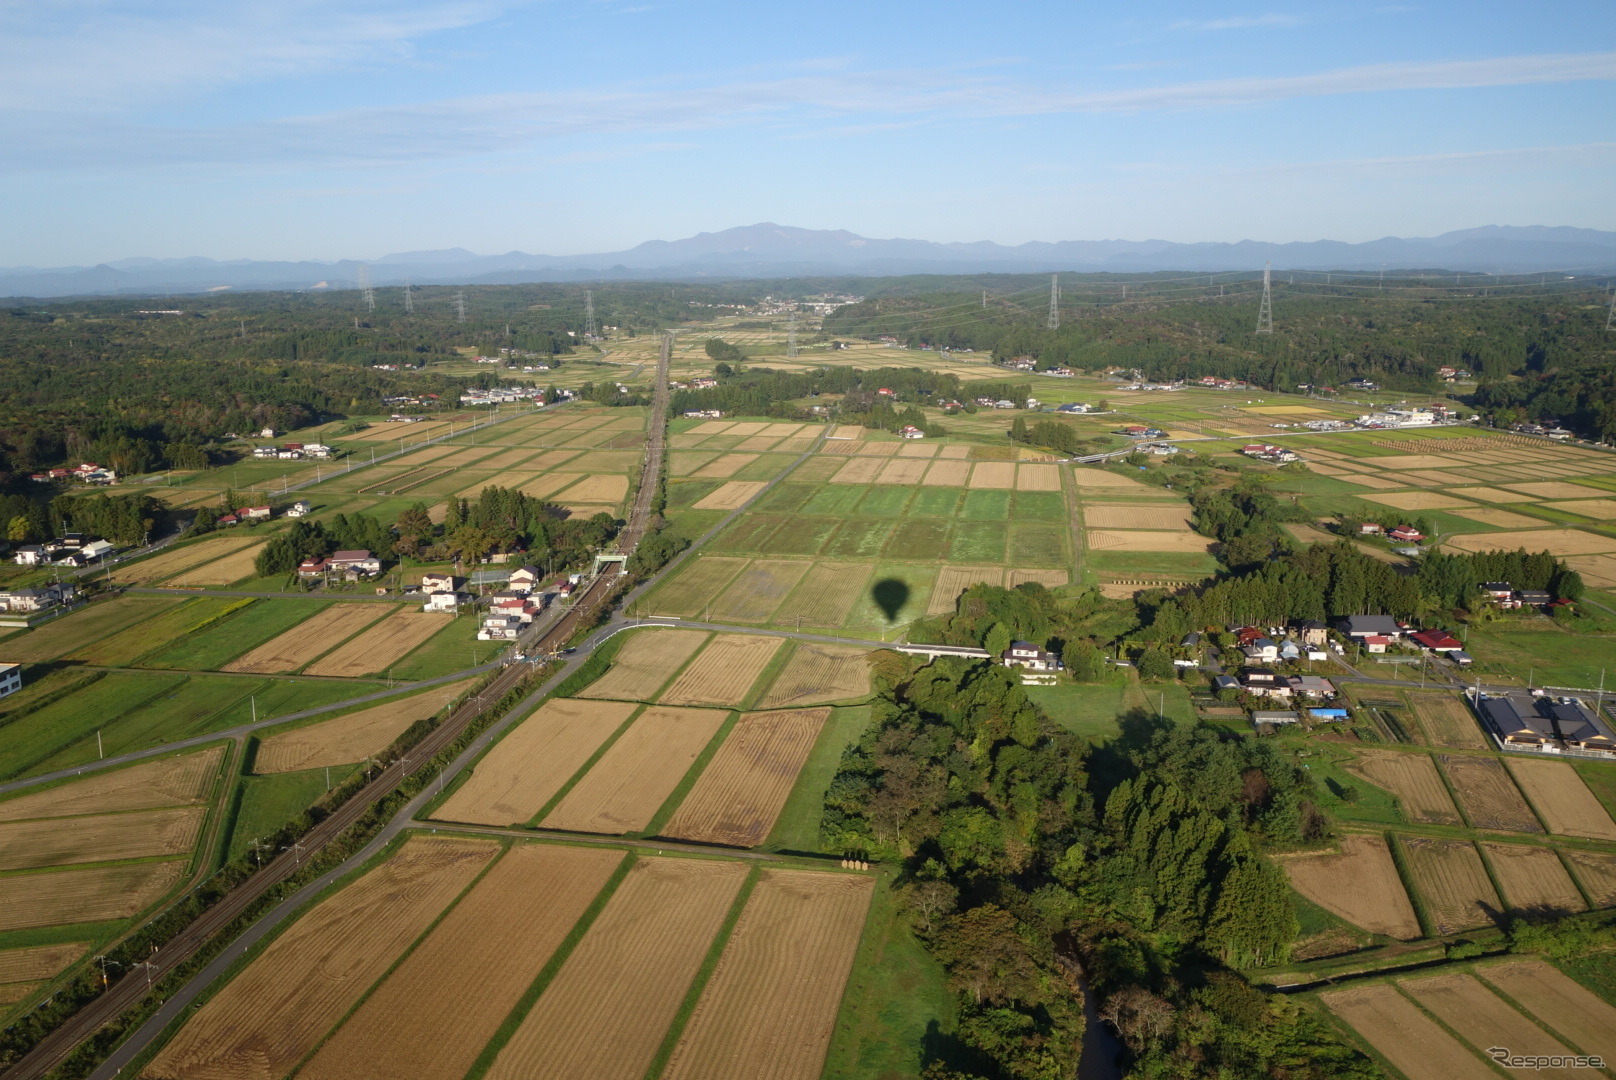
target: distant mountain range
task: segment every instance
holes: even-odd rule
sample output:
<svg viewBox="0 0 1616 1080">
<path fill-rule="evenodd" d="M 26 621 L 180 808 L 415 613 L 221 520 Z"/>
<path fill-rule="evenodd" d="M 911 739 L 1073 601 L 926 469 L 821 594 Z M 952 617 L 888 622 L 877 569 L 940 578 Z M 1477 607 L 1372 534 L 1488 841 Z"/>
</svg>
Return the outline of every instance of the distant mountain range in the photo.
<svg viewBox="0 0 1616 1080">
<path fill-rule="evenodd" d="M 1450 232 L 1431 238 L 1388 238 L 1362 243 L 1319 241 L 1276 244 L 1251 241 L 1187 244 L 1153 240 L 1031 242 L 1014 246 L 868 238 L 843 230 L 813 230 L 763 223 L 671 241 L 648 241 L 626 251 L 566 256 L 533 255 L 520 252 L 483 256 L 463 249 L 405 252 L 374 259 L 331 262 L 134 258 L 88 267 L 0 269 L 0 297 L 191 294 L 223 290 L 353 289 L 366 263 L 376 285 L 518 283 L 589 280 L 770 278 L 810 276 L 1053 272 L 1254 271 L 1268 261 L 1281 270 L 1439 270 L 1509 274 L 1559 271 L 1585 273 L 1616 270 L 1616 232 L 1566 227 L 1492 226 Z"/>
</svg>

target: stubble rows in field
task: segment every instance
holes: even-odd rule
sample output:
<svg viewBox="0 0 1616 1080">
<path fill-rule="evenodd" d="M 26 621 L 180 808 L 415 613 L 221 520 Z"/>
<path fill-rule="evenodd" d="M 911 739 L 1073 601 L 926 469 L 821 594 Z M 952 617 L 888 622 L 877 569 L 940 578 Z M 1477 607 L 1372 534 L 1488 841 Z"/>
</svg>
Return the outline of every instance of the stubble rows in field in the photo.
<svg viewBox="0 0 1616 1080">
<path fill-rule="evenodd" d="M 1490 749 L 1490 745 L 1465 703 L 1449 695 L 1413 694 L 1410 698 L 1415 714 L 1433 744 L 1456 749 Z"/>
<path fill-rule="evenodd" d="M 405 656 L 449 624 L 449 616 L 410 609 L 397 611 L 364 631 L 360 635 L 309 666 L 305 674 L 341 677 L 354 677 L 385 671 L 387 667 Z"/>
<path fill-rule="evenodd" d="M 1425 754 L 1390 751 L 1360 750 L 1351 771 L 1394 794 L 1407 818 L 1412 822 L 1451 825 L 1462 825 L 1461 818 L 1432 760 Z"/>
<path fill-rule="evenodd" d="M 1399 838 L 1416 889 L 1421 897 L 1435 933 L 1441 935 L 1490 925 L 1502 915 L 1503 907 L 1476 849 L 1470 841 L 1403 836 Z"/>
<path fill-rule="evenodd" d="M 1493 758 L 1441 755 L 1441 763 L 1465 813 L 1473 827 L 1540 834 L 1544 831 L 1502 764 Z"/>
<path fill-rule="evenodd" d="M 251 534 L 229 534 L 192 544 L 114 569 L 111 575 L 112 580 L 122 584 L 142 584 L 163 579 L 206 562 L 223 557 L 241 548 L 261 542 L 257 537 Z"/>
<path fill-rule="evenodd" d="M 0 825 L 0 870 L 31 869 L 71 864 L 169 856 L 187 852 L 194 848 L 207 808 L 186 806 L 167 809 L 14 822 Z"/>
<path fill-rule="evenodd" d="M 1285 857 L 1280 861 L 1294 888 L 1304 897 L 1343 919 L 1370 932 L 1409 941 L 1420 936 L 1420 927 L 1384 837 L 1349 833 L 1339 840 L 1340 852 Z"/>
<path fill-rule="evenodd" d="M 0 821 L 9 821 L 185 806 L 201 802 L 211 789 L 224 752 L 222 746 L 114 770 L 0 802 Z"/>
<path fill-rule="evenodd" d="M 799 642 L 792 656 L 758 703 L 760 708 L 775 709 L 822 704 L 867 696 L 870 692 L 871 680 L 867 657 L 868 651 L 857 647 L 810 642 Z"/>
<path fill-rule="evenodd" d="M 827 708 L 749 713 L 741 717 L 661 832 L 666 836 L 739 847 L 755 847 L 767 839 L 831 711 Z"/>
<path fill-rule="evenodd" d="M 643 830 L 678 785 L 728 716 L 723 710 L 651 706 L 644 711 L 540 823 L 546 827 L 586 833 L 619 834 Z"/>
<path fill-rule="evenodd" d="M 339 603 L 317 613 L 297 626 L 273 638 L 223 667 L 223 671 L 241 673 L 270 673 L 296 670 L 393 610 L 392 605 L 369 603 Z"/>
<path fill-rule="evenodd" d="M 1510 911 L 1534 917 L 1558 917 L 1585 909 L 1583 898 L 1554 851 L 1545 847 L 1482 841 L 1481 846 L 1490 861 L 1496 882 Z"/>
<path fill-rule="evenodd" d="M 661 704 L 675 705 L 739 707 L 756 679 L 778 651 L 785 638 L 736 634 L 717 634 L 659 697 Z"/>
<path fill-rule="evenodd" d="M 186 870 L 184 861 L 173 861 L 0 876 L 0 931 L 128 918 L 154 902 L 178 883 Z"/>
<path fill-rule="evenodd" d="M 1569 763 L 1512 756 L 1506 759 L 1509 770 L 1552 833 L 1604 840 L 1616 840 L 1616 822 Z"/>
<path fill-rule="evenodd" d="M 706 631 L 666 629 L 631 632 L 620 648 L 607 672 L 583 691 L 583 696 L 649 701 L 702 646 L 710 636 Z"/>
<path fill-rule="evenodd" d="M 1496 1074 L 1467 1048 L 1387 983 L 1321 993 L 1323 1003 L 1350 1025 L 1375 1049 L 1411 1080 L 1496 1080 Z"/>
<path fill-rule="evenodd" d="M 1399 986 L 1422 1006 L 1478 1050 L 1493 1046 L 1507 1046 L 1515 1055 L 1569 1055 L 1569 1050 L 1512 1007 L 1470 973 L 1455 973 L 1429 977 L 1400 980 Z"/>
<path fill-rule="evenodd" d="M 1564 974 L 1541 960 L 1525 960 L 1478 967 L 1477 972 L 1484 980 L 1512 999 L 1545 1026 L 1569 1041 L 1584 1053 L 1602 1056 L 1606 1062 L 1616 1062 L 1616 1009 Z"/>
<path fill-rule="evenodd" d="M 415 722 L 431 717 L 466 689 L 467 683 L 461 682 L 438 687 L 412 696 L 270 736 L 262 740 L 254 759 L 254 771 L 261 774 L 285 772 L 361 761 L 384 750 Z"/>
<path fill-rule="evenodd" d="M 256 571 L 255 560 L 264 543 L 260 542 L 243 548 L 220 558 L 183 571 L 164 582 L 165 587 L 198 587 L 214 585 L 226 585 L 254 575 Z"/>
</svg>

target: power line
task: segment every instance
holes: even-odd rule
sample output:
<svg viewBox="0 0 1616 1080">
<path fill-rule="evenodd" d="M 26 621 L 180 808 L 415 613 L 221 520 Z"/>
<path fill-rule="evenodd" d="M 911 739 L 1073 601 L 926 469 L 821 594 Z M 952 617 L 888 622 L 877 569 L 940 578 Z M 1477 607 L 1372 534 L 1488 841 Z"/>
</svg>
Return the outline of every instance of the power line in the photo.
<svg viewBox="0 0 1616 1080">
<path fill-rule="evenodd" d="M 370 269 L 367 264 L 361 264 L 358 268 L 358 282 L 362 291 L 363 299 L 369 312 L 374 313 L 375 309 L 375 297 L 372 285 Z"/>
<path fill-rule="evenodd" d="M 1263 274 L 1263 287 L 1255 333 L 1273 333 L 1271 286 L 1271 263 L 1265 263 Z"/>
<path fill-rule="evenodd" d="M 1047 328 L 1052 331 L 1058 329 L 1060 325 L 1059 304 L 1059 289 L 1058 274 L 1051 274 L 1050 288 L 1049 311 L 1046 324 Z"/>
</svg>

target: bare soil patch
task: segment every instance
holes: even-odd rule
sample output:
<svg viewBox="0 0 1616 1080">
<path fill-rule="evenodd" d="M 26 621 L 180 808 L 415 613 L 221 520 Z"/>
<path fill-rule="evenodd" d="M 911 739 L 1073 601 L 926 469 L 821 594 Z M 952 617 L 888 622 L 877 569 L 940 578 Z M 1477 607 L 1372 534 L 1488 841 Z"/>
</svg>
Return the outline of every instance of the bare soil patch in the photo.
<svg viewBox="0 0 1616 1080">
<path fill-rule="evenodd" d="M 582 692 L 586 696 L 642 701 L 649 701 L 709 638 L 707 631 L 667 629 L 634 631 L 620 649 L 607 673 Z"/>
<path fill-rule="evenodd" d="M 1285 523 L 1282 527 L 1292 535 L 1297 540 L 1304 543 L 1332 543 L 1341 538 L 1314 526 L 1301 523 Z"/>
<path fill-rule="evenodd" d="M 974 584 L 1000 585 L 1003 579 L 1003 570 L 998 567 L 967 567 L 946 565 L 940 570 L 928 603 L 927 612 L 928 617 L 954 610 L 960 595 Z"/>
<path fill-rule="evenodd" d="M 724 710 L 654 706 L 645 710 L 590 770 L 541 822 L 544 827 L 590 833 L 618 834 L 643 830 L 680 782 L 728 716 Z"/>
<path fill-rule="evenodd" d="M 1565 849 L 1564 855 L 1585 894 L 1596 908 L 1616 906 L 1616 854 L 1569 849 Z"/>
<path fill-rule="evenodd" d="M 1462 820 L 1431 758 L 1423 753 L 1372 750 L 1365 749 L 1358 752 L 1357 761 L 1350 771 L 1391 792 L 1398 798 L 1402 811 L 1412 822 L 1452 825 L 1462 825 Z"/>
<path fill-rule="evenodd" d="M 815 562 L 787 602 L 780 607 L 775 618 L 777 622 L 790 623 L 800 619 L 801 625 L 812 627 L 839 627 L 848 620 L 873 570 L 868 563 Z"/>
<path fill-rule="evenodd" d="M 414 837 L 384 863 L 315 906 L 274 940 L 248 967 L 196 1012 L 145 1069 L 143 1076 L 157 1080 L 189 1080 L 214 1077 L 233 1080 L 279 1080 L 307 1055 L 416 937 L 422 933 L 501 849 L 491 841 Z"/>
<path fill-rule="evenodd" d="M 0 824 L 0 870 L 30 869 L 70 864 L 177 855 L 194 848 L 207 808 L 198 806 L 70 818 L 58 818 Z"/>
<path fill-rule="evenodd" d="M 1324 992 L 1319 999 L 1354 1029 L 1357 1033 L 1410 1080 L 1497 1080 L 1491 1068 L 1388 983 Z"/>
<path fill-rule="evenodd" d="M 391 605 L 372 603 L 339 603 L 320 611 L 302 623 L 252 650 L 222 668 L 226 672 L 268 673 L 296 670 L 395 609 Z"/>
<path fill-rule="evenodd" d="M 658 699 L 661 704 L 739 707 L 753 684 L 786 640 L 778 637 L 719 633 Z"/>
<path fill-rule="evenodd" d="M 772 685 L 758 703 L 760 708 L 773 709 L 811 705 L 865 697 L 871 691 L 871 677 L 866 659 L 868 651 L 857 647 L 810 642 L 801 642 Z"/>
<path fill-rule="evenodd" d="M 1350 923 L 1368 931 L 1404 940 L 1413 940 L 1421 935 L 1419 924 L 1383 837 L 1350 833 L 1341 837 L 1339 853 L 1313 854 L 1284 857 L 1278 860 L 1298 893 Z"/>
<path fill-rule="evenodd" d="M 1402 479 L 1368 474 L 1357 474 L 1341 477 L 1341 479 L 1352 484 L 1377 490 L 1387 490 L 1407 487 L 1412 485 Z"/>
<path fill-rule="evenodd" d="M 766 840 L 831 711 L 827 708 L 748 713 L 741 717 L 661 833 L 667 836 L 740 847 L 755 847 Z"/>
<path fill-rule="evenodd" d="M 432 814 L 436 820 L 503 826 L 528 822 L 540 811 L 638 707 L 634 702 L 551 699 L 499 741 L 476 765 L 470 777 Z"/>
<path fill-rule="evenodd" d="M 1015 463 L 1001 462 L 979 462 L 974 466 L 968 486 L 973 489 L 1009 489 L 1014 487 L 1016 468 Z"/>
<path fill-rule="evenodd" d="M 1085 532 L 1086 546 L 1098 550 L 1110 550 L 1119 549 L 1139 551 L 1188 553 L 1206 553 L 1213 542 L 1206 537 L 1190 532 L 1105 530 L 1099 529 L 1090 529 Z"/>
<path fill-rule="evenodd" d="M 1182 503 L 1148 504 L 1137 503 L 1127 504 L 1092 503 L 1083 505 L 1084 523 L 1091 528 L 1191 531 L 1191 510 Z"/>
<path fill-rule="evenodd" d="M 1616 840 L 1616 823 L 1570 763 L 1511 755 L 1505 759 L 1509 770 L 1552 833 L 1604 840 Z"/>
<path fill-rule="evenodd" d="M 925 486 L 940 486 L 963 487 L 968 482 L 971 466 L 969 462 L 964 460 L 947 460 L 939 459 L 934 461 L 928 470 L 922 482 Z"/>
<path fill-rule="evenodd" d="M 1018 468 L 1016 482 L 1016 490 L 1031 491 L 1062 491 L 1060 466 L 1050 464 L 1039 464 L 1023 463 Z"/>
<path fill-rule="evenodd" d="M 1471 842 L 1463 840 L 1441 840 L 1424 837 L 1401 836 L 1399 840 L 1410 868 L 1411 875 L 1436 933 L 1442 935 L 1493 924 L 1502 917 L 1503 906 L 1488 876 L 1479 854 Z"/>
<path fill-rule="evenodd" d="M 1616 1061 L 1616 1009 L 1570 978 L 1543 961 L 1531 960 L 1479 967 L 1476 973 L 1531 1013 L 1537 1020 L 1569 1041 L 1584 1053 L 1603 1056 L 1607 1062 Z"/>
<path fill-rule="evenodd" d="M 610 878 L 625 855 L 619 851 L 534 844 L 517 845 L 486 874 L 297 1074 L 306 1080 L 460 1080 L 547 961 Z"/>
<path fill-rule="evenodd" d="M 361 761 L 386 749 L 411 725 L 434 715 L 466 689 L 468 683 L 462 682 L 438 687 L 409 697 L 271 736 L 260 742 L 254 762 L 254 771 L 261 774 L 279 773 Z"/>
<path fill-rule="evenodd" d="M 874 884 L 865 877 L 790 870 L 764 870 L 668 1063 L 663 1080 L 818 1080 Z"/>
<path fill-rule="evenodd" d="M 909 442 L 899 448 L 897 456 L 905 458 L 918 458 L 929 459 L 935 457 L 941 445 L 934 442 Z"/>
<path fill-rule="evenodd" d="M 714 617 L 727 621 L 750 623 L 765 623 L 811 567 L 811 562 L 792 560 L 755 560 L 738 575 L 725 592 L 713 602 L 710 612 Z"/>
<path fill-rule="evenodd" d="M 1441 755 L 1441 763 L 1472 827 L 1542 834 L 1543 828 L 1499 761 L 1489 758 Z"/>
<path fill-rule="evenodd" d="M 541 1075 L 547 1080 L 639 1080 L 647 1072 L 746 876 L 746 868 L 732 861 L 648 857 L 638 860 L 492 1065 L 486 1080 L 524 1080 Z"/>
<path fill-rule="evenodd" d="M 693 508 L 700 510 L 712 509 L 725 510 L 739 509 L 765 488 L 768 483 L 761 481 L 729 481 L 696 503 Z"/>
<path fill-rule="evenodd" d="M 387 667 L 413 650 L 446 626 L 451 616 L 408 609 L 397 611 L 306 669 L 306 674 L 353 677 L 385 671 Z"/>
<path fill-rule="evenodd" d="M 223 753 L 222 746 L 211 749 L 122 768 L 0 802 L 0 822 L 185 806 L 201 802 L 212 788 Z"/>
<path fill-rule="evenodd" d="M 1545 847 L 1482 841 L 1481 846 L 1491 864 L 1495 880 L 1510 911 L 1533 916 L 1558 917 L 1586 909 L 1586 904 L 1554 851 Z"/>
<path fill-rule="evenodd" d="M 1491 748 L 1491 744 L 1465 702 L 1451 695 L 1410 694 L 1415 715 L 1432 744 L 1451 748 L 1484 750 Z"/>
<path fill-rule="evenodd" d="M 1494 1046 L 1507 1046 L 1515 1055 L 1566 1055 L 1569 1051 L 1468 972 L 1398 981 L 1403 990 L 1474 1047 L 1481 1050 Z M 1569 1077 L 1567 1070 L 1545 1070 L 1543 1075 Z"/>
</svg>

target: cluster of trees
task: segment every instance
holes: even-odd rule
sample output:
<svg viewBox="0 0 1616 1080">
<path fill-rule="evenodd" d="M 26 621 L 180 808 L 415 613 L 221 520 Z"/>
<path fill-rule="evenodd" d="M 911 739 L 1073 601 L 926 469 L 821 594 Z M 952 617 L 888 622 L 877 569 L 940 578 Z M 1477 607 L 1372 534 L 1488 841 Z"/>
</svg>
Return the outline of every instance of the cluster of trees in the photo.
<svg viewBox="0 0 1616 1080">
<path fill-rule="evenodd" d="M 929 404 L 958 399 L 961 390 L 958 376 L 914 369 L 882 369 L 866 370 L 830 366 L 810 372 L 796 373 L 754 368 L 723 377 L 715 388 L 675 390 L 671 400 L 675 415 L 685 411 L 717 409 L 732 415 L 754 415 L 796 419 L 809 415 L 795 402 L 804 399 L 829 397 L 825 405 L 837 400 L 843 417 L 871 412 L 879 401 L 889 405 L 895 403 Z M 891 390 L 891 395 L 877 394 L 879 389 Z"/>
<path fill-rule="evenodd" d="M 1239 568 L 1265 562 L 1286 541 L 1279 527 L 1284 521 L 1311 521 L 1313 516 L 1298 505 L 1282 501 L 1254 478 L 1243 480 L 1230 489 L 1204 488 L 1191 494 L 1194 529 L 1220 542 L 1222 559 L 1227 566 Z"/>
<path fill-rule="evenodd" d="M 704 346 L 707 356 L 717 363 L 731 369 L 722 373 L 726 375 L 732 373 L 733 368 L 742 365 L 748 358 L 746 353 L 738 346 L 716 337 L 708 339 Z"/>
<path fill-rule="evenodd" d="M 93 494 L 48 497 L 18 493 L 0 494 L 0 520 L 5 526 L 5 539 L 13 543 L 40 542 L 70 531 L 100 536 L 120 546 L 138 545 L 168 521 L 168 511 L 162 502 L 147 494 L 110 494 L 98 492 Z"/>
<path fill-rule="evenodd" d="M 1422 558 L 1417 578 L 1424 592 L 1444 608 L 1474 608 L 1480 596 L 1479 587 L 1482 582 L 1507 582 L 1517 589 L 1550 592 L 1556 599 L 1579 600 L 1583 596 L 1584 584 L 1579 574 L 1549 552 L 1529 552 L 1519 549 L 1513 551 L 1493 551 L 1469 554 L 1432 552 Z"/>
<path fill-rule="evenodd" d="M 1057 420 L 1047 419 L 1038 419 L 1029 424 L 1025 417 L 1017 416 L 1009 429 L 1008 436 L 1012 441 L 1045 448 L 1070 456 L 1077 456 L 1094 453 L 1105 449 L 1109 442 L 1104 436 L 1094 437 L 1081 435 L 1075 426 Z"/>
<path fill-rule="evenodd" d="M 1076 973 L 1083 971 L 1126 1043 L 1134 1074 L 1181 1078 L 1281 1076 L 1303 1080 L 1378 1076 L 1364 1057 L 1338 1042 L 1314 1014 L 1251 988 L 1228 967 L 1282 961 L 1298 929 L 1284 877 L 1261 855 L 1265 846 L 1317 840 L 1324 829 L 1309 775 L 1266 744 L 1130 719 L 1122 744 L 1107 749 L 1105 770 L 1093 769 L 1084 745 L 1049 721 L 1008 671 L 986 664 L 944 659 L 925 665 L 887 653 L 879 662 L 871 726 L 845 754 L 826 796 L 822 826 L 826 842 L 841 850 L 876 853 L 903 866 L 898 898 L 910 912 L 917 935 L 944 967 L 959 998 L 958 1023 L 926 1074 L 939 1080 L 1055 1080 L 1074 1072 L 1082 1028 Z"/>
<path fill-rule="evenodd" d="M 393 530 L 379 519 L 361 514 L 346 515 L 337 514 L 327 523 L 308 519 L 294 520 L 288 529 L 267 541 L 255 559 L 255 570 L 261 576 L 291 573 L 304 559 L 324 557 L 335 551 L 364 549 L 380 555 L 388 552 L 393 543 Z"/>
</svg>

